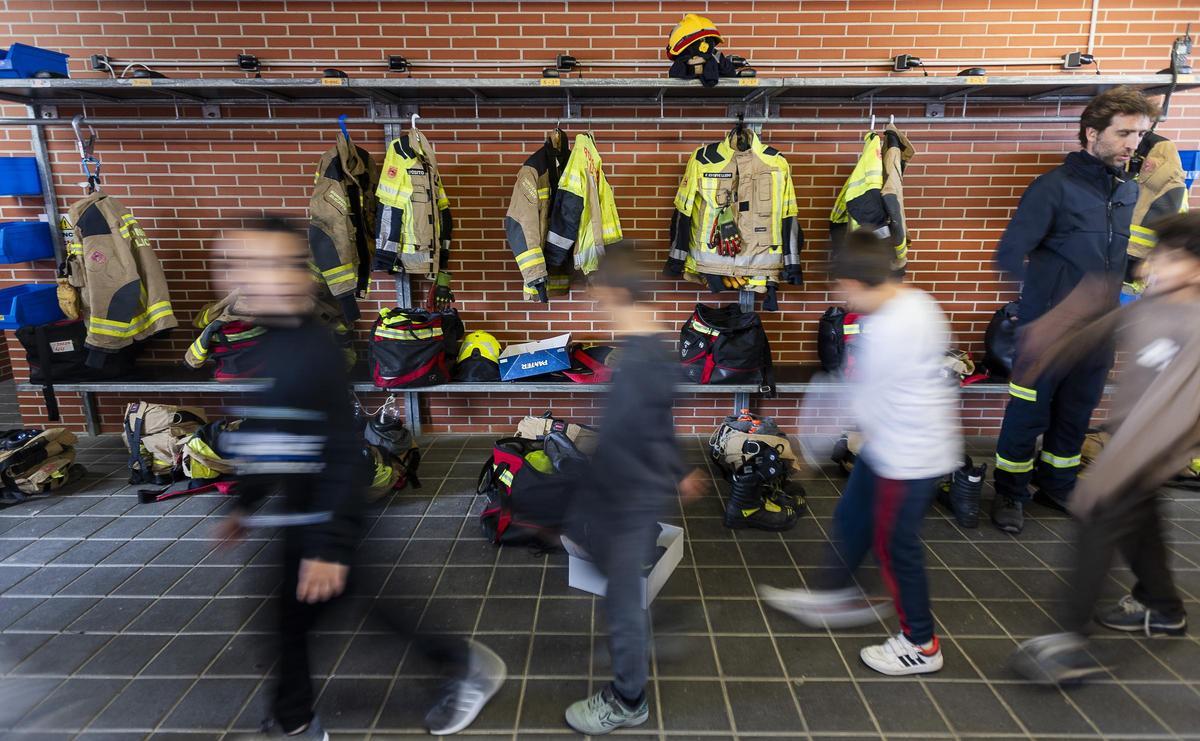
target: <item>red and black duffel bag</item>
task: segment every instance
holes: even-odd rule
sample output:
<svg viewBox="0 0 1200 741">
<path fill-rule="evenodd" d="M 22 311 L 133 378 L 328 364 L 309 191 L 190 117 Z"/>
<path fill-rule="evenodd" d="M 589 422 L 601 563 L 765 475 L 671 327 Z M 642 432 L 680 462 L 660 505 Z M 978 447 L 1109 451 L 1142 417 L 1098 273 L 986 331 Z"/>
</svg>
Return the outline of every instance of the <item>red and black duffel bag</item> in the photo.
<svg viewBox="0 0 1200 741">
<path fill-rule="evenodd" d="M 429 311 L 420 309 L 384 308 L 373 326 L 369 351 L 369 364 L 375 385 L 380 388 L 410 388 L 448 383 L 451 379 L 451 370 L 463 337 L 463 325 L 455 310 Z"/>
<path fill-rule="evenodd" d="M 685 323 L 681 331 L 679 351 L 685 374 L 690 382 L 705 384 L 756 384 L 774 394 L 774 383 L 771 354 L 768 340 L 759 316 L 754 312 L 743 312 L 736 303 L 718 308 L 698 303 L 692 315 Z"/>
<path fill-rule="evenodd" d="M 480 515 L 481 526 L 486 537 L 494 544 L 554 543 L 562 529 L 579 474 L 586 460 L 565 433 L 553 432 L 538 440 L 518 437 L 504 438 L 495 442 L 492 454 L 481 470 L 477 491 L 487 497 L 487 503 Z M 531 453 L 539 454 L 534 462 L 528 457 Z"/>
</svg>

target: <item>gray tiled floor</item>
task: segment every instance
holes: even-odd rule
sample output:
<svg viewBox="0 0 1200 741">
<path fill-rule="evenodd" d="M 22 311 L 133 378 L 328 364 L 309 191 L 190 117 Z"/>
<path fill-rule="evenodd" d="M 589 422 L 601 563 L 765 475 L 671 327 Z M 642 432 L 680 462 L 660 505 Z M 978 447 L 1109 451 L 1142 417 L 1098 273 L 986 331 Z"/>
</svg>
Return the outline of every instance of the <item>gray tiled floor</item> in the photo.
<svg viewBox="0 0 1200 741">
<path fill-rule="evenodd" d="M 806 481 L 813 513 L 786 535 L 724 530 L 717 496 L 692 504 L 674 518 L 687 529 L 685 559 L 656 603 L 650 722 L 629 738 L 1200 738 L 1200 644 L 1193 637 L 1147 640 L 1109 634 L 1098 636 L 1098 654 L 1118 668 L 1103 682 L 1065 692 L 1034 689 L 1018 682 L 1003 663 L 1017 640 L 1046 630 L 1070 555 L 1071 523 L 1035 505 L 1027 534 L 1015 540 L 988 527 L 963 532 L 936 509 L 926 527 L 934 607 L 948 663 L 941 673 L 917 679 L 882 677 L 861 666 L 856 651 L 895 629 L 890 624 L 840 632 L 811 631 L 759 604 L 753 584 L 800 585 L 817 565 L 841 478 L 826 470 Z M 79 458 L 92 472 L 75 493 L 0 510 L 0 737 L 39 739 L 220 739 L 254 728 L 264 713 L 263 693 L 271 667 L 271 594 L 277 583 L 277 545 L 261 535 L 229 550 L 220 548 L 209 536 L 226 502 L 214 495 L 141 506 L 123 479 L 124 454 L 116 437 L 82 440 Z M 320 709 L 326 724 L 342 739 L 421 737 L 420 718 L 437 685 L 409 647 L 368 618 L 374 599 L 423 616 L 429 629 L 473 633 L 495 648 L 508 662 L 511 679 L 469 732 L 476 738 L 569 738 L 561 715 L 566 705 L 607 680 L 602 614 L 593 598 L 568 588 L 565 556 L 491 547 L 479 537 L 472 475 L 487 453 L 488 438 L 432 438 L 423 468 L 424 488 L 395 495 L 372 511 L 353 594 L 325 619 L 313 640 Z M 1200 614 L 1200 493 L 1174 491 L 1169 529 L 1179 581 L 1193 614 Z M 699 440 L 689 442 L 689 458 L 703 466 L 705 453 Z M 1117 571 L 1108 591 L 1115 599 L 1129 574 Z"/>
</svg>

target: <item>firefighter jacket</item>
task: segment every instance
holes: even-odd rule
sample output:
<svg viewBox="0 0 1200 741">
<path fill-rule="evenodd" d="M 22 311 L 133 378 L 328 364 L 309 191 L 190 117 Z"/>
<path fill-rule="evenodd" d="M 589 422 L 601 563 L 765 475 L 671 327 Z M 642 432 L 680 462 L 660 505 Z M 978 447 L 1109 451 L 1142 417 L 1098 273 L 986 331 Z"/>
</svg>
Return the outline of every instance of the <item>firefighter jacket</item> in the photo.
<svg viewBox="0 0 1200 741">
<path fill-rule="evenodd" d="M 896 258 L 893 268 L 902 272 L 907 262 L 908 242 L 903 210 L 902 175 L 907 163 L 914 156 L 914 149 L 903 134 L 890 125 L 885 130 L 883 140 L 873 131 L 866 134 L 863 150 L 853 171 L 840 191 L 830 215 L 830 233 L 832 250 L 836 253 L 844 243 L 847 232 L 863 226 L 872 228 L 879 237 L 890 241 L 895 250 Z"/>
<path fill-rule="evenodd" d="M 314 262 L 320 271 L 322 280 L 328 291 L 341 305 L 348 321 L 356 320 L 360 316 L 354 297 L 365 296 L 368 289 L 374 250 L 376 195 L 378 168 L 369 154 L 339 134 L 335 145 L 321 157 L 314 180 L 315 186 L 309 205 L 309 242 Z"/>
<path fill-rule="evenodd" d="M 250 354 L 270 328 L 259 324 L 257 318 L 240 308 L 238 291 L 233 291 L 221 300 L 205 306 L 193 321 L 193 326 L 201 331 L 185 353 L 184 360 L 189 367 L 200 368 L 210 360 L 218 360 L 218 375 L 240 376 L 255 369 L 244 364 L 242 356 Z M 357 359 L 352 344 L 351 332 L 338 303 L 320 297 L 314 302 L 313 314 L 317 321 L 331 329 L 349 368 L 353 367 Z"/>
<path fill-rule="evenodd" d="M 1140 167 L 1134 172 L 1139 188 L 1138 197 L 1133 210 L 1128 248 L 1128 257 L 1140 260 L 1147 257 L 1156 243 L 1156 235 L 1151 225 L 1164 217 L 1188 211 L 1187 192 L 1182 164 L 1175 144 L 1169 139 L 1152 132 L 1143 137 L 1134 159 L 1140 159 Z"/>
<path fill-rule="evenodd" d="M 578 134 L 551 204 L 550 222 L 543 253 L 550 267 L 572 267 L 588 274 L 596 270 L 605 247 L 622 239 L 622 232 L 612 190 L 602 170 L 602 161 L 590 134 Z"/>
<path fill-rule="evenodd" d="M 505 218 L 505 229 L 508 243 L 524 280 L 524 298 L 529 301 L 548 301 L 548 297 L 565 295 L 569 289 L 572 266 L 566 262 L 551 269 L 547 262 L 545 250 L 550 218 L 551 207 L 557 193 L 560 177 L 567 165 L 570 153 L 566 134 L 557 128 L 549 134 L 544 144 L 526 160 L 520 169 Z"/>
<path fill-rule="evenodd" d="M 67 217 L 72 227 L 67 250 L 66 270 L 70 284 L 79 289 L 87 330 L 85 345 L 92 351 L 113 352 L 178 324 L 173 312 L 163 271 L 146 235 L 131 212 L 117 200 L 99 190 L 72 205 Z M 88 359 L 89 365 L 102 360 L 100 355 Z"/>
<path fill-rule="evenodd" d="M 1115 288 L 1111 299 L 1115 305 L 1125 267 L 1131 220 L 1139 189 L 1137 183 L 1124 172 L 1115 170 L 1085 151 L 1075 151 L 1067 155 L 1063 164 L 1035 179 L 1024 193 L 999 243 L 995 258 L 997 266 L 1024 282 L 1018 308 L 1019 323 L 1032 321 L 1063 300 L 1084 276 L 1091 274 L 1109 278 Z"/>
<path fill-rule="evenodd" d="M 802 283 L 801 253 L 803 234 L 797 222 L 797 206 L 789 162 L 775 148 L 765 145 L 753 131 L 744 131 L 744 148 L 737 146 L 733 132 L 721 141 L 697 148 L 689 160 L 675 198 L 670 234 L 671 246 L 665 269 L 668 274 L 691 277 L 695 275 L 732 276 L 749 278 L 747 288 L 761 292 L 782 279 L 794 284 Z M 714 240 L 714 225 L 726 209 L 730 209 L 742 244 L 738 254 L 720 254 Z"/>
<path fill-rule="evenodd" d="M 447 266 L 452 224 L 448 198 L 445 192 L 432 146 L 420 131 L 413 129 L 389 144 L 376 192 L 378 201 L 376 246 L 374 268 L 392 273 L 401 272 L 423 275 L 433 279 Z"/>
</svg>

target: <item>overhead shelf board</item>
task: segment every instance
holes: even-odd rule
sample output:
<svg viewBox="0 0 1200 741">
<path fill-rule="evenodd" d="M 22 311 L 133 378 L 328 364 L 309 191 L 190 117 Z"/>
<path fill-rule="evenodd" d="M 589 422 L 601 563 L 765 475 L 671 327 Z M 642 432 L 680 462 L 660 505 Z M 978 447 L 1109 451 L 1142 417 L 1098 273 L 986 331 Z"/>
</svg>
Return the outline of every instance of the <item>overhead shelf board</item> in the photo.
<svg viewBox="0 0 1200 741">
<path fill-rule="evenodd" d="M 951 100 L 966 95 L 978 101 L 1083 101 L 1114 85 L 1128 85 L 1156 95 L 1165 92 L 1171 83 L 1170 74 L 1102 75 L 1079 73 L 1075 74 L 963 77 L 951 76 L 769 77 L 726 79 L 708 89 L 696 81 L 661 78 L 324 78 L 0 79 L 0 100 L 49 105 L 88 103 L 153 104 L 179 99 L 186 103 L 250 104 L 263 102 L 316 104 L 361 101 L 429 103 L 530 101 L 561 102 L 569 94 L 573 101 L 613 100 L 681 102 L 691 100 L 753 100 L 767 97 L 779 102 L 818 100 Z M 1177 90 L 1200 88 L 1200 75 L 1181 75 Z"/>
</svg>

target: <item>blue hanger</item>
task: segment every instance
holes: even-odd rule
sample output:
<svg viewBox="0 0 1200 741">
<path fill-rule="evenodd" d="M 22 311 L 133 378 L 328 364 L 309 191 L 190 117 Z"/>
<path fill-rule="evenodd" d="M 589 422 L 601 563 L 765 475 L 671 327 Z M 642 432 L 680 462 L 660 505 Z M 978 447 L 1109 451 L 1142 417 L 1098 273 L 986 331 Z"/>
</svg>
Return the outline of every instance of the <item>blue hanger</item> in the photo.
<svg viewBox="0 0 1200 741">
<path fill-rule="evenodd" d="M 348 142 L 350 141 L 350 136 L 346 124 L 347 114 L 341 114 L 338 118 L 338 125 L 342 133 Z"/>
</svg>

